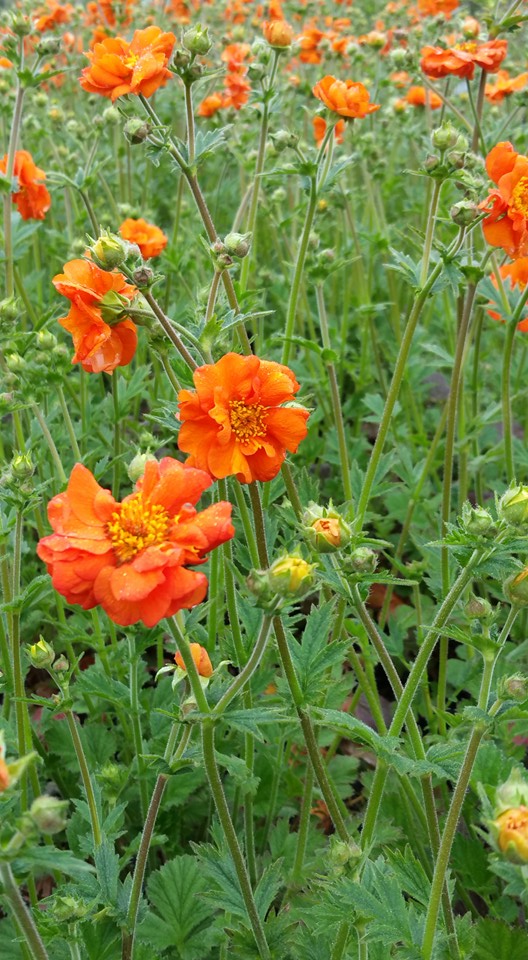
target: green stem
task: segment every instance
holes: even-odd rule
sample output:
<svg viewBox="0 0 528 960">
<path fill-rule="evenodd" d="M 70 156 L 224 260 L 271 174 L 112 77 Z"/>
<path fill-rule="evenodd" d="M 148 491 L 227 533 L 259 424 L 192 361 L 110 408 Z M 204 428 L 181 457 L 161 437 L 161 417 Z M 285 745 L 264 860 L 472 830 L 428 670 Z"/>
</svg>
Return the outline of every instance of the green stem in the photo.
<svg viewBox="0 0 528 960">
<path fill-rule="evenodd" d="M 142 817 L 145 819 L 147 813 L 148 797 L 145 762 L 143 756 L 144 749 L 140 718 L 139 685 L 139 677 L 138 673 L 139 663 L 139 658 L 136 652 L 133 636 L 128 635 L 130 677 L 129 681 L 130 699 L 130 709 L 132 724 L 132 729 L 138 772 L 140 799 Z"/>
<path fill-rule="evenodd" d="M 112 492 L 115 499 L 119 498 L 120 477 L 121 463 L 121 442 L 119 398 L 119 383 L 117 370 L 114 370 L 111 377 L 112 385 L 113 417 L 114 425 L 114 455 Z"/>
<path fill-rule="evenodd" d="M 0 879 L 2 883 L 4 895 L 19 927 L 24 936 L 32 960 L 49 960 L 48 954 L 32 917 L 20 893 L 9 863 L 0 863 Z"/>
<path fill-rule="evenodd" d="M 295 857 L 292 872 L 292 883 L 296 885 L 300 884 L 302 877 L 304 861 L 306 853 L 310 819 L 312 804 L 312 797 L 314 781 L 314 773 L 312 764 L 308 763 L 306 767 L 304 787 L 296 843 Z"/>
<path fill-rule="evenodd" d="M 326 365 L 330 386 L 334 419 L 336 430 L 345 500 L 351 504 L 353 500 L 352 487 L 345 428 L 336 369 L 334 363 L 329 361 Z M 323 348 L 328 351 L 332 349 L 329 331 L 328 321 L 322 284 L 316 284 L 316 299 L 318 310 Z"/>
<path fill-rule="evenodd" d="M 350 933 L 350 925 L 348 921 L 342 921 L 338 929 L 336 940 L 335 940 L 331 956 L 331 960 L 341 960 L 344 956 Z"/>
<path fill-rule="evenodd" d="M 102 844 L 102 835 L 97 804 L 88 766 L 82 743 L 72 711 L 68 708 L 64 708 L 64 712 L 66 717 L 78 763 L 85 792 L 90 815 L 90 819 L 94 844 L 95 849 Z"/>
<path fill-rule="evenodd" d="M 226 709 L 229 704 L 247 684 L 260 663 L 266 647 L 273 620 L 273 615 L 267 614 L 263 617 L 258 637 L 251 654 L 245 665 L 224 694 L 214 708 L 213 713 L 214 717 L 220 717 Z"/>
<path fill-rule="evenodd" d="M 282 363 L 287 364 L 290 358 L 292 346 L 291 339 L 293 337 L 299 297 L 305 261 L 309 243 L 310 234 L 315 216 L 318 195 L 316 175 L 312 175 L 310 182 L 310 195 L 303 228 L 299 244 L 287 309 L 282 358 Z"/>
<path fill-rule="evenodd" d="M 70 414 L 68 410 L 63 391 L 60 385 L 57 388 L 57 392 L 61 409 L 75 461 L 80 463 L 81 459 L 81 455 Z"/>
<path fill-rule="evenodd" d="M 479 746 L 487 730 L 486 723 L 477 723 L 471 734 L 468 742 L 465 756 L 453 794 L 442 836 L 434 871 L 422 943 L 422 960 L 431 960 L 438 917 L 441 893 L 446 877 L 452 846 L 469 782 Z M 494 669 L 510 630 L 518 612 L 518 608 L 512 607 L 499 638 L 500 648 L 494 656 L 484 659 L 484 667 L 478 702 L 478 710 L 487 711 L 493 678 Z"/>
<path fill-rule="evenodd" d="M 31 409 L 37 419 L 49 449 L 61 484 L 67 484 L 67 478 L 58 452 L 46 422 L 37 404 L 33 402 Z"/>
<path fill-rule="evenodd" d="M 192 168 L 194 166 L 195 158 L 195 130 L 192 97 L 192 84 L 184 83 L 186 113 L 187 131 L 187 145 L 189 164 Z"/>
<path fill-rule="evenodd" d="M 512 483 L 515 479 L 515 469 L 513 447 L 512 412 L 511 403 L 511 368 L 514 342 L 517 325 L 517 320 L 510 320 L 507 324 L 503 353 L 501 390 L 502 410 L 504 457 L 508 482 Z"/>
</svg>

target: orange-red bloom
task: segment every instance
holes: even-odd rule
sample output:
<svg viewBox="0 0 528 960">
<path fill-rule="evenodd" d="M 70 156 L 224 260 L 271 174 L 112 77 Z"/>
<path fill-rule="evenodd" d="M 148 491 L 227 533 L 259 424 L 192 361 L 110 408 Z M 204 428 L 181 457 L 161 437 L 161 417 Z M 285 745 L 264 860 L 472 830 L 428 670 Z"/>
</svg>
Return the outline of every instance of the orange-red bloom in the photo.
<svg viewBox="0 0 528 960">
<path fill-rule="evenodd" d="M 418 0 L 418 11 L 421 16 L 436 16 L 442 13 L 448 20 L 450 17 L 454 10 L 458 8 L 459 4 L 459 0 Z"/>
<path fill-rule="evenodd" d="M 190 650 L 199 675 L 205 678 L 211 677 L 213 673 L 213 668 L 208 653 L 204 647 L 197 643 L 189 643 Z M 175 655 L 174 659 L 176 663 L 182 670 L 187 670 L 180 652 L 178 651 Z"/>
<path fill-rule="evenodd" d="M 111 372 L 118 366 L 127 365 L 133 358 L 137 345 L 136 325 L 129 319 L 123 319 L 128 302 L 136 295 L 136 288 L 126 282 L 122 274 L 102 270 L 89 260 L 77 259 L 65 264 L 63 274 L 56 275 L 52 281 L 57 291 L 72 301 L 68 315 L 58 321 L 73 337 L 75 352 L 72 363 L 80 362 L 87 372 Z"/>
<path fill-rule="evenodd" d="M 501 266 L 499 272 L 503 282 L 508 281 L 512 288 L 518 287 L 522 292 L 528 282 L 528 257 L 520 257 L 512 262 Z M 517 325 L 518 330 L 524 332 L 528 331 L 528 307 L 527 314 Z M 497 321 L 504 322 L 504 318 L 500 314 L 493 310 L 488 310 L 488 314 Z M 490 278 L 494 286 L 498 289 L 498 282 L 496 277 L 493 273 Z"/>
<path fill-rule="evenodd" d="M 12 199 L 17 207 L 22 219 L 27 220 L 32 219 L 43 220 L 51 204 L 51 198 L 47 189 L 41 181 L 45 180 L 46 176 L 45 172 L 36 166 L 30 153 L 25 150 L 20 150 L 15 153 L 13 174 L 18 179 L 18 190 L 12 194 Z M 7 153 L 0 162 L 0 173 L 6 174 L 7 170 L 8 157 Z"/>
<path fill-rule="evenodd" d="M 515 92 L 524 89 L 528 81 L 528 73 L 523 73 L 511 79 L 507 70 L 499 70 L 496 75 L 494 84 L 490 83 L 485 85 L 485 95 L 488 100 L 493 103 L 499 103 Z"/>
<path fill-rule="evenodd" d="M 39 540 L 37 555 L 45 562 L 55 589 L 68 601 L 89 610 L 99 604 L 114 622 L 125 626 L 142 621 L 148 628 L 181 609 L 193 607 L 204 599 L 207 589 L 207 579 L 204 574 L 187 569 L 188 565 L 202 564 L 208 552 L 235 535 L 231 520 L 231 504 L 219 502 L 199 513 L 194 506 L 212 481 L 207 473 L 191 468 L 171 458 L 147 462 L 144 475 L 136 484 L 135 491 L 120 503 L 115 500 L 110 491 L 101 487 L 87 468 L 77 463 L 73 469 L 66 491 L 53 498 L 48 507 L 48 517 L 54 533 Z"/>
<path fill-rule="evenodd" d="M 41 33 L 54 30 L 56 26 L 68 23 L 71 19 L 74 9 L 71 4 L 62 5 L 56 0 L 47 0 L 45 5 L 37 10 L 34 15 L 38 18 L 34 24 L 36 30 Z"/>
<path fill-rule="evenodd" d="M 332 76 L 327 75 L 314 86 L 312 91 L 315 96 L 323 102 L 326 107 L 344 117 L 351 118 L 361 118 L 378 110 L 381 106 L 370 103 L 370 94 L 363 84 L 349 80 L 343 81 L 337 79 Z"/>
<path fill-rule="evenodd" d="M 313 117 L 313 123 L 314 135 L 317 147 L 318 147 L 322 144 L 327 128 L 327 124 L 324 118 L 320 114 Z M 341 144 L 343 140 L 345 129 L 345 120 L 339 120 L 334 128 L 334 134 L 336 143 Z"/>
<path fill-rule="evenodd" d="M 226 106 L 225 97 L 222 93 L 217 92 L 206 97 L 200 104 L 198 110 L 198 115 L 207 118 L 211 117 L 222 108 Z"/>
<path fill-rule="evenodd" d="M 407 103 L 413 106 L 422 107 L 428 105 L 430 109 L 437 109 L 442 107 L 442 100 L 435 92 L 421 86 L 411 86 L 407 92 L 405 99 Z"/>
<path fill-rule="evenodd" d="M 528 157 L 518 154 L 510 142 L 501 142 L 492 149 L 486 158 L 486 169 L 491 179 L 497 186 L 480 206 L 488 214 L 483 223 L 483 230 L 485 238 L 490 245 L 500 247 L 512 258 L 528 256 Z"/>
<path fill-rule="evenodd" d="M 122 237 L 129 242 L 136 244 L 139 248 L 142 256 L 144 260 L 159 256 L 167 244 L 168 238 L 159 227 L 149 223 L 142 218 L 136 219 L 128 218 L 123 222 L 119 228 L 119 232 Z"/>
<path fill-rule="evenodd" d="M 143 95 L 149 98 L 159 87 L 164 85 L 171 74 L 167 67 L 176 39 L 173 33 L 162 33 L 159 27 L 151 26 L 141 30 L 136 31 L 131 42 L 119 37 L 109 37 L 94 45 L 94 49 L 86 54 L 90 62 L 90 66 L 85 68 L 80 79 L 80 84 L 86 91 L 108 97 L 113 101 L 126 94 Z"/>
<path fill-rule="evenodd" d="M 440 47 L 427 46 L 422 50 L 421 69 L 427 76 L 436 79 L 451 75 L 469 79 L 473 77 L 475 66 L 479 66 L 487 72 L 497 72 L 506 55 L 508 45 L 506 40 L 494 39 L 478 44 L 474 41 L 468 41 L 447 49 Z"/>
<path fill-rule="evenodd" d="M 262 30 L 264 38 L 272 47 L 285 48 L 290 46 L 292 42 L 294 34 L 294 29 L 286 20 L 280 19 L 269 20 L 262 23 Z"/>
<path fill-rule="evenodd" d="M 201 366 L 192 374 L 196 390 L 182 390 L 179 394 L 179 418 L 182 423 L 178 439 L 179 448 L 190 455 L 188 464 L 208 471 L 213 477 L 220 478 L 235 475 L 243 483 L 272 480 L 279 471 L 287 451 L 295 452 L 307 433 L 308 409 L 280 406 L 292 400 L 299 387 L 292 370 L 274 361 L 264 361 L 253 355 L 245 356 L 229 353 L 214 364 Z"/>
</svg>

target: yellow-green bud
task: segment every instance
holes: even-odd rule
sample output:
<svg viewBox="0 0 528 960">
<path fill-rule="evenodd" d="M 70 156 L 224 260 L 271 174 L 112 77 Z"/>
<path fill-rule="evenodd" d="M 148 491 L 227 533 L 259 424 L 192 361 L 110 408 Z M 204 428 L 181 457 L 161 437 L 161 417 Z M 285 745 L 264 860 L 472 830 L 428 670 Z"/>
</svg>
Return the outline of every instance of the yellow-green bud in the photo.
<svg viewBox="0 0 528 960">
<path fill-rule="evenodd" d="M 152 124 L 148 121 L 137 118 L 130 118 L 125 124 L 123 130 L 124 136 L 131 145 L 136 145 L 144 142 L 152 131 Z"/>
<path fill-rule="evenodd" d="M 468 620 L 486 620 L 492 615 L 493 609 L 488 600 L 484 598 L 473 596 L 467 603 L 464 609 L 464 614 Z"/>
<path fill-rule="evenodd" d="M 146 465 L 149 461 L 155 461 L 156 457 L 149 452 L 143 453 L 138 452 L 127 467 L 127 471 L 129 478 L 132 483 L 136 483 L 144 474 Z"/>
<path fill-rule="evenodd" d="M 183 46 L 191 53 L 199 56 L 203 56 L 207 54 L 211 48 L 212 42 L 208 33 L 208 27 L 197 24 L 185 31 L 183 38 Z"/>
<path fill-rule="evenodd" d="M 493 806 L 494 816 L 497 816 L 509 809 L 522 805 L 528 805 L 528 782 L 524 777 L 524 772 L 522 768 L 518 767 L 514 767 L 506 781 L 501 784 L 496 788 Z"/>
<path fill-rule="evenodd" d="M 458 143 L 459 133 L 449 120 L 442 124 L 442 126 L 433 130 L 431 137 L 431 141 L 434 147 L 441 150 L 446 150 L 454 147 Z"/>
<path fill-rule="evenodd" d="M 528 677 L 521 674 L 515 674 L 509 677 L 502 677 L 499 681 L 497 687 L 497 693 L 500 700 L 513 700 L 519 702 L 523 702 L 528 699 Z"/>
<path fill-rule="evenodd" d="M 316 564 L 310 564 L 301 557 L 292 554 L 280 558 L 273 563 L 269 569 L 269 581 L 272 591 L 284 597 L 302 597 L 311 590 L 315 581 L 314 572 Z"/>
<path fill-rule="evenodd" d="M 51 331 L 47 330 L 39 330 L 36 336 L 37 345 L 40 350 L 51 350 L 57 345 L 57 340 L 55 336 Z"/>
<path fill-rule="evenodd" d="M 51 667 L 55 658 L 55 653 L 51 645 L 41 637 L 40 637 L 39 641 L 28 648 L 30 663 L 37 668 L 46 669 Z"/>
<path fill-rule="evenodd" d="M 337 511 L 333 509 L 331 503 L 327 508 L 311 503 L 302 518 L 303 532 L 306 539 L 314 551 L 321 553 L 331 553 L 341 549 L 350 541 L 351 532 L 349 527 Z"/>
<path fill-rule="evenodd" d="M 469 533 L 475 535 L 485 535 L 492 532 L 494 523 L 491 514 L 484 508 L 480 506 L 472 507 L 470 503 L 466 501 L 462 507 L 462 522 L 465 530 Z"/>
<path fill-rule="evenodd" d="M 374 572 L 377 566 L 378 558 L 375 552 L 371 549 L 367 547 L 358 547 L 352 553 L 351 558 L 352 566 L 355 572 L 363 574 L 369 574 Z"/>
<path fill-rule="evenodd" d="M 126 260 L 129 248 L 127 243 L 122 238 L 105 230 L 100 236 L 92 245 L 90 248 L 94 262 L 102 269 L 109 271 L 121 265 Z"/>
<path fill-rule="evenodd" d="M 506 580 L 503 588 L 505 596 L 512 605 L 523 607 L 528 605 L 528 566 L 519 573 L 513 575 Z"/>
<path fill-rule="evenodd" d="M 62 801 L 51 796 L 43 795 L 34 800 L 29 811 L 29 815 L 41 833 L 48 835 L 52 835 L 63 830 L 67 821 L 66 811 L 69 805 L 69 801 Z"/>
<path fill-rule="evenodd" d="M 528 486 L 519 484 L 509 489 L 502 497 L 499 502 L 498 510 L 499 516 L 509 524 L 522 529 L 528 526 Z"/>
<path fill-rule="evenodd" d="M 35 468 L 33 463 L 29 454 L 16 454 L 11 461 L 11 470 L 14 477 L 18 480 L 27 480 L 33 475 Z"/>
<path fill-rule="evenodd" d="M 238 258 L 244 258 L 249 253 L 252 237 L 251 233 L 242 234 L 238 233 L 229 233 L 224 240 L 224 245 L 228 255 L 237 257 Z"/>
</svg>

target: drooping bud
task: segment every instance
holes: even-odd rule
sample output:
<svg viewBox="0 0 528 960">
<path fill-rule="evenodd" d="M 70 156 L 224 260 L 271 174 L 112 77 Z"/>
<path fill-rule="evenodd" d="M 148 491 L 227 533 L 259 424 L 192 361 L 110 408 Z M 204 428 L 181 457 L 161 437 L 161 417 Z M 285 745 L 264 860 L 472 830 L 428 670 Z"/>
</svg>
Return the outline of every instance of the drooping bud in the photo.
<svg viewBox="0 0 528 960">
<path fill-rule="evenodd" d="M 528 486 L 520 484 L 509 488 L 499 501 L 498 511 L 499 517 L 512 526 L 519 528 L 522 531 L 528 527 Z"/>
<path fill-rule="evenodd" d="M 499 680 L 498 684 L 497 693 L 500 700 L 513 700 L 519 702 L 523 702 L 528 699 L 528 677 L 521 674 L 515 674 L 509 677 L 503 677 Z"/>
<path fill-rule="evenodd" d="M 119 266 L 126 260 L 128 253 L 128 244 L 119 236 L 105 230 L 96 241 L 95 240 L 90 248 L 93 259 L 97 266 L 104 270 L 110 271 Z"/>
<path fill-rule="evenodd" d="M 467 200 L 461 200 L 452 206 L 450 212 L 450 216 L 454 223 L 460 226 L 466 226 L 473 222 L 479 214 L 477 205 L 471 201 Z"/>
<path fill-rule="evenodd" d="M 34 800 L 29 811 L 30 816 L 40 832 L 46 835 L 52 835 L 63 830 L 67 821 L 66 811 L 69 805 L 69 801 L 63 801 L 51 796 L 43 795 Z"/>
<path fill-rule="evenodd" d="M 47 669 L 51 667 L 55 659 L 55 653 L 51 645 L 41 637 L 40 637 L 39 641 L 29 647 L 29 658 L 32 665 L 39 669 Z"/>
<path fill-rule="evenodd" d="M 243 234 L 237 233 L 229 233 L 224 239 L 225 249 L 230 256 L 234 256 L 238 258 L 244 258 L 249 252 L 251 246 L 252 234 L 250 233 Z"/>
<path fill-rule="evenodd" d="M 192 54 L 199 56 L 203 56 L 207 54 L 211 48 L 212 42 L 208 33 L 208 27 L 197 24 L 185 31 L 183 38 L 183 46 Z"/>
<path fill-rule="evenodd" d="M 280 129 L 270 135 L 270 138 L 278 154 L 289 148 L 295 148 L 298 142 L 299 138 L 296 134 L 285 129 Z"/>
<path fill-rule="evenodd" d="M 485 598 L 473 596 L 466 604 L 464 608 L 464 614 L 468 620 L 487 620 L 493 613 L 493 609 L 489 601 Z"/>
<path fill-rule="evenodd" d="M 206 678 L 212 677 L 213 672 L 213 667 L 208 654 L 204 647 L 197 643 L 189 643 L 190 650 L 199 675 Z M 183 659 L 179 651 L 177 651 L 174 658 L 176 663 L 182 670 L 186 670 Z"/>
<path fill-rule="evenodd" d="M 431 142 L 435 148 L 443 151 L 455 147 L 459 137 L 459 133 L 450 121 L 445 121 L 441 126 L 432 131 Z"/>
<path fill-rule="evenodd" d="M 145 141 L 152 131 L 152 124 L 148 121 L 137 118 L 130 118 L 125 124 L 123 130 L 124 136 L 131 145 L 136 145 Z"/>
</svg>

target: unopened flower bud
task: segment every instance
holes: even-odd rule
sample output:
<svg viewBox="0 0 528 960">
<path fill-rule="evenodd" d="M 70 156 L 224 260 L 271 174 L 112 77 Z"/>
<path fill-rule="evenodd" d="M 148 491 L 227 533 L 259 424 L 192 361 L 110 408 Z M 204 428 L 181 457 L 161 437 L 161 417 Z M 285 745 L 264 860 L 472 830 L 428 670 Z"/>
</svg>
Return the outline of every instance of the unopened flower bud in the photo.
<svg viewBox="0 0 528 960">
<path fill-rule="evenodd" d="M 50 911 L 54 919 L 62 923 L 77 920 L 85 916 L 89 908 L 85 901 L 79 900 L 69 895 L 65 896 L 56 896 L 53 901 Z"/>
<path fill-rule="evenodd" d="M 191 57 L 190 53 L 186 50 L 181 49 L 177 49 L 173 55 L 173 63 L 177 68 L 184 69 L 189 65 L 191 61 Z"/>
<path fill-rule="evenodd" d="M 504 677 L 499 680 L 498 687 L 498 697 L 502 700 L 512 700 L 522 702 L 528 699 L 528 677 L 520 674 L 516 674 L 509 677 Z"/>
<path fill-rule="evenodd" d="M 274 133 L 270 134 L 270 138 L 278 154 L 289 148 L 295 148 L 299 139 L 296 134 L 285 129 L 280 129 Z"/>
<path fill-rule="evenodd" d="M 258 81 L 265 77 L 267 73 L 267 66 L 257 61 L 255 61 L 248 64 L 247 73 L 248 78 L 252 81 Z"/>
<path fill-rule="evenodd" d="M 63 801 L 51 796 L 43 795 L 34 800 L 29 811 L 29 815 L 41 833 L 48 835 L 52 835 L 63 830 L 67 822 L 66 811 L 69 805 L 69 801 Z"/>
<path fill-rule="evenodd" d="M 212 677 L 213 672 L 213 667 L 208 654 L 204 647 L 197 643 L 189 643 L 190 650 L 199 675 L 206 678 Z M 177 651 L 174 658 L 176 663 L 182 670 L 186 670 L 183 659 L 179 651 Z"/>
<path fill-rule="evenodd" d="M 36 336 L 37 345 L 40 350 L 51 351 L 57 344 L 57 340 L 54 334 L 48 330 L 39 330 Z"/>
<path fill-rule="evenodd" d="M 466 226 L 473 222 L 478 215 L 478 208 L 476 204 L 468 200 L 463 200 L 458 202 L 451 207 L 450 214 L 451 219 L 459 226 Z"/>
<path fill-rule="evenodd" d="M 102 115 L 104 123 L 111 126 L 114 126 L 119 123 L 121 119 L 121 115 L 118 108 L 114 105 L 111 105 L 104 110 Z"/>
<path fill-rule="evenodd" d="M 234 256 L 238 258 L 244 258 L 249 253 L 252 237 L 251 233 L 242 234 L 238 233 L 229 233 L 224 240 L 225 249 L 230 256 Z"/>
<path fill-rule="evenodd" d="M 37 668 L 44 669 L 51 667 L 55 658 L 55 653 L 51 645 L 41 637 L 40 637 L 39 641 L 29 647 L 29 658 L 32 665 Z"/>
<path fill-rule="evenodd" d="M 6 327 L 12 325 L 16 320 L 20 312 L 20 307 L 17 299 L 13 297 L 9 297 L 0 301 L 0 326 L 5 325 Z"/>
<path fill-rule="evenodd" d="M 59 673 L 66 673 L 69 669 L 70 665 L 68 659 L 63 655 L 62 655 L 56 659 L 53 665 L 54 672 Z"/>
<path fill-rule="evenodd" d="M 494 523 L 492 516 L 486 509 L 480 506 L 472 507 L 470 503 L 466 501 L 463 505 L 462 510 L 462 523 L 465 530 L 469 533 L 475 535 L 485 535 L 491 533 L 493 529 Z"/>
<path fill-rule="evenodd" d="M 488 600 L 484 598 L 473 596 L 467 603 L 464 609 L 464 614 L 468 620 L 486 620 L 492 615 L 493 609 Z"/>
<path fill-rule="evenodd" d="M 211 48 L 212 42 L 208 33 L 208 27 L 197 24 L 185 31 L 183 38 L 183 46 L 192 54 L 203 56 L 207 54 Z"/>
<path fill-rule="evenodd" d="M 16 454 L 11 461 L 11 470 L 14 477 L 18 480 L 27 480 L 34 474 L 35 467 L 29 454 Z"/>
<path fill-rule="evenodd" d="M 443 151 L 456 146 L 458 139 L 459 133 L 450 121 L 445 121 L 441 126 L 432 131 L 431 140 L 434 147 Z"/>
<path fill-rule="evenodd" d="M 9 353 L 5 358 L 5 362 L 8 369 L 11 373 L 19 373 L 23 371 L 27 365 L 25 360 L 20 354 L 16 353 Z"/>
<path fill-rule="evenodd" d="M 12 31 L 17 37 L 24 37 L 29 35 L 32 30 L 32 24 L 28 17 L 23 14 L 18 12 L 12 15 L 9 25 Z"/>
<path fill-rule="evenodd" d="M 528 805 L 528 782 L 524 777 L 524 770 L 518 767 L 514 767 L 511 772 L 507 780 L 501 784 L 496 788 L 493 806 L 494 810 L 494 817 L 514 807 L 524 805 Z"/>
<path fill-rule="evenodd" d="M 156 459 L 150 452 L 142 453 L 138 452 L 127 467 L 127 471 L 129 478 L 132 483 L 136 483 L 144 474 L 146 465 L 149 461 L 155 461 Z"/>
<path fill-rule="evenodd" d="M 9 770 L 4 758 L 0 755 L 0 794 L 4 792 L 9 786 L 11 781 Z"/>
<path fill-rule="evenodd" d="M 513 575 L 506 580 L 503 587 L 504 594 L 507 600 L 513 605 L 520 607 L 528 606 L 528 566 L 518 574 Z"/>
<path fill-rule="evenodd" d="M 378 562 L 378 558 L 375 552 L 371 549 L 367 547 L 358 547 L 353 552 L 351 556 L 351 561 L 354 571 L 361 574 L 369 574 L 374 572 Z"/>
<path fill-rule="evenodd" d="M 60 52 L 61 48 L 61 40 L 60 36 L 48 35 L 40 37 L 36 45 L 36 51 L 39 57 L 54 56 Z"/>
<path fill-rule="evenodd" d="M 126 311 L 129 306 L 130 302 L 125 296 L 118 293 L 114 290 L 109 290 L 103 297 L 100 302 L 100 310 L 104 321 L 110 325 L 120 321 L 123 317 Z"/>
<path fill-rule="evenodd" d="M 426 158 L 423 164 L 424 170 L 428 173 L 432 173 L 437 170 L 441 166 L 441 162 L 439 156 L 429 154 Z"/>
<path fill-rule="evenodd" d="M 148 287 L 152 282 L 154 278 L 154 272 L 150 267 L 143 265 L 135 270 L 133 273 L 133 283 L 139 288 Z"/>
<path fill-rule="evenodd" d="M 500 500 L 498 508 L 499 517 L 511 525 L 518 528 L 521 532 L 528 528 L 528 486 L 521 485 L 517 485 L 507 490 Z"/>
<path fill-rule="evenodd" d="M 528 863 L 528 807 L 522 805 L 505 811 L 493 823 L 493 830 L 499 848 L 505 855 L 508 860 L 518 863 Z"/>
<path fill-rule="evenodd" d="M 310 564 L 301 557 L 294 555 L 288 555 L 275 561 L 269 568 L 269 583 L 272 591 L 284 597 L 302 597 L 311 590 L 315 581 L 314 572 L 316 564 Z"/>
<path fill-rule="evenodd" d="M 445 160 L 449 165 L 455 169 L 463 169 L 465 165 L 465 153 L 457 150 L 453 150 L 446 154 Z"/>
<path fill-rule="evenodd" d="M 474 17 L 469 16 L 464 19 L 461 26 L 462 32 L 465 37 L 469 39 L 473 39 L 479 36 L 480 30 L 480 26 L 478 22 Z"/>
<path fill-rule="evenodd" d="M 90 248 L 94 262 L 102 269 L 109 271 L 121 265 L 126 259 L 128 252 L 128 247 L 125 241 L 117 235 L 109 232 L 104 232 L 92 245 Z"/>
<path fill-rule="evenodd" d="M 289 47 L 292 42 L 294 34 L 294 29 L 287 21 L 282 20 L 263 21 L 262 28 L 263 36 L 270 46 L 279 49 L 283 49 Z"/>
<path fill-rule="evenodd" d="M 146 141 L 152 130 L 152 124 L 148 121 L 137 118 L 130 118 L 125 124 L 123 130 L 124 136 L 131 145 L 136 145 Z"/>
<path fill-rule="evenodd" d="M 321 553 L 335 552 L 348 544 L 351 534 L 350 528 L 337 511 L 330 506 L 326 508 L 312 503 L 304 513 L 302 521 L 304 536 L 314 551 Z"/>
</svg>

